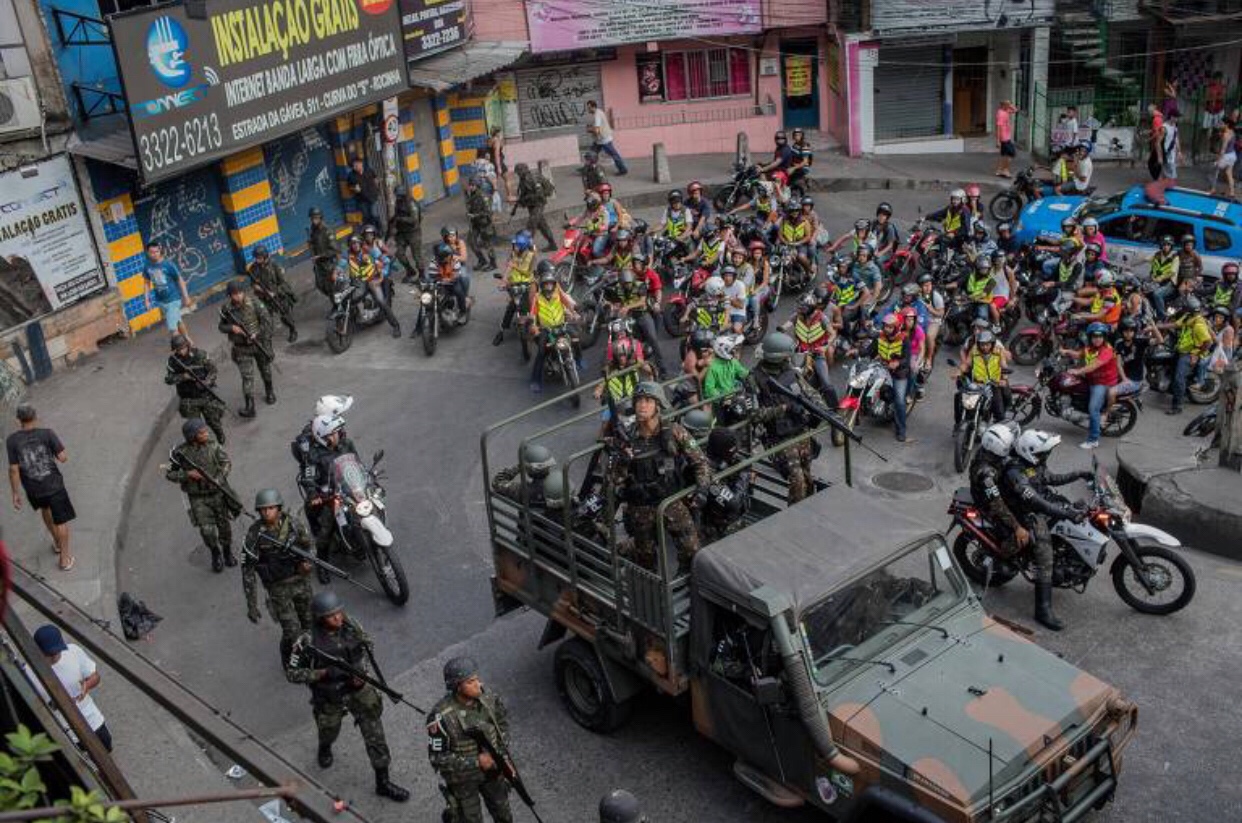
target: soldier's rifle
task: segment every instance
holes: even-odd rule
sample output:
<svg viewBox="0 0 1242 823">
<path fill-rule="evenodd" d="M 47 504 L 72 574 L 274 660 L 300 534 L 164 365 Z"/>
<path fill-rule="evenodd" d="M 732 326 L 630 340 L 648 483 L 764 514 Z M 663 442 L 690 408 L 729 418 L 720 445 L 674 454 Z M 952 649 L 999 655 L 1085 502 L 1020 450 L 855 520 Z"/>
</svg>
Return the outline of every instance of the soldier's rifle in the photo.
<svg viewBox="0 0 1242 823">
<path fill-rule="evenodd" d="M 224 496 L 229 512 L 234 519 L 240 514 L 254 520 L 256 516 L 247 511 L 241 501 L 231 489 L 221 481 L 212 476 L 209 472 L 183 453 L 178 452 L 174 446 L 169 455 L 170 464 L 188 472 L 192 470 L 198 473 L 202 481 L 215 489 Z"/>
<path fill-rule="evenodd" d="M 543 823 L 542 819 L 535 807 L 535 803 L 523 781 L 512 758 L 507 751 L 500 752 L 484 729 L 476 727 L 465 728 L 465 734 L 477 743 L 480 749 L 488 753 L 497 766 L 506 782 L 512 787 L 522 801 L 532 813 L 537 823 Z"/>
<path fill-rule="evenodd" d="M 379 690 L 395 702 L 404 704 L 413 709 L 421 715 L 426 716 L 427 711 L 407 700 L 401 693 L 389 687 L 383 680 L 371 676 L 343 659 L 311 645 L 307 649 L 318 661 Z M 366 646 L 367 653 L 374 662 L 369 646 Z"/>
<path fill-rule="evenodd" d="M 814 417 L 828 424 L 832 428 L 858 444 L 884 462 L 888 462 L 886 457 L 866 443 L 863 438 L 851 429 L 836 413 L 824 408 L 800 392 L 783 385 L 769 375 L 767 377 L 769 386 L 779 393 L 792 400 L 801 408 Z"/>
<path fill-rule="evenodd" d="M 193 368 L 174 353 L 171 358 L 175 365 L 179 368 L 193 380 L 208 397 L 222 405 L 229 413 L 233 413 L 233 411 L 205 380 L 196 373 Z"/>
<path fill-rule="evenodd" d="M 249 280 L 255 293 L 267 303 L 275 307 L 277 313 L 283 317 L 288 317 L 292 307 L 284 296 L 278 295 L 259 282 L 258 278 L 254 274 L 251 268 L 246 268 L 244 273 Z"/>
<path fill-rule="evenodd" d="M 260 531 L 258 537 L 278 547 L 292 555 L 328 572 L 333 575 L 363 590 L 376 595 L 381 594 L 378 590 L 358 580 L 348 573 L 336 566 L 294 545 L 295 534 L 291 533 L 287 540 L 281 541 L 270 535 Z M 255 553 L 250 554 L 257 557 Z"/>
<path fill-rule="evenodd" d="M 242 330 L 243 335 L 249 343 L 257 348 L 271 364 L 279 370 L 279 366 L 275 363 L 274 353 L 269 349 L 265 347 L 259 336 L 250 332 L 246 329 L 245 325 L 230 306 L 226 305 L 222 307 L 222 311 L 226 319 L 233 325 Z"/>
</svg>

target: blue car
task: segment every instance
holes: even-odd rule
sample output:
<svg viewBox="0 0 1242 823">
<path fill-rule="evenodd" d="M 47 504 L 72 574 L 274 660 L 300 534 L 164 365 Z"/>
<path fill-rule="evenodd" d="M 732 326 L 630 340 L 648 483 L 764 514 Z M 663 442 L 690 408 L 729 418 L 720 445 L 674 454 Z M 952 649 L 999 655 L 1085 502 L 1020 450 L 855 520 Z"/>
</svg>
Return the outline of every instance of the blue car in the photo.
<svg viewBox="0 0 1242 823">
<path fill-rule="evenodd" d="M 1218 278 L 1223 263 L 1242 259 L 1242 206 L 1234 201 L 1193 190 L 1176 188 L 1166 191 L 1166 205 L 1156 205 L 1147 200 L 1142 186 L 1135 186 L 1125 191 L 1105 198 L 1076 196 L 1053 196 L 1034 201 L 1023 207 L 1014 229 L 1014 235 L 1023 245 L 1040 241 L 1053 244 L 1060 239 L 1060 224 L 1069 215 L 1080 220 L 1094 216 L 1106 241 L 1106 255 L 1110 265 L 1142 275 L 1147 273 L 1149 259 L 1157 250 L 1161 236 L 1172 236 L 1179 247 L 1182 236 L 1192 235 L 1203 262 L 1205 276 Z"/>
</svg>

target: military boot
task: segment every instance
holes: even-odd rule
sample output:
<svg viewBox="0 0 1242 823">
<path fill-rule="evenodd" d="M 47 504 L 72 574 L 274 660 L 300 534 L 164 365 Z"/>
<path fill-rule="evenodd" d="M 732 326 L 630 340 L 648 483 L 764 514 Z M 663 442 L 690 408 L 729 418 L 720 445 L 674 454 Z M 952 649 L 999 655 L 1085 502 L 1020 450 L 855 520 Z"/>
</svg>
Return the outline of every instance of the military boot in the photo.
<svg viewBox="0 0 1242 823">
<path fill-rule="evenodd" d="M 264 399 L 266 404 L 270 405 L 275 404 L 277 400 L 272 383 L 264 381 L 265 393 Z"/>
<path fill-rule="evenodd" d="M 298 332 L 295 326 L 289 323 L 288 328 L 287 342 L 291 344 L 296 342 L 298 338 Z"/>
<path fill-rule="evenodd" d="M 244 418 L 254 418 L 256 415 L 254 400 L 253 395 L 246 395 L 244 398 L 244 405 L 242 409 L 238 410 L 238 416 Z"/>
<path fill-rule="evenodd" d="M 325 769 L 332 766 L 334 759 L 331 744 L 326 744 L 321 742 L 318 748 L 317 761 L 319 766 Z"/>
<path fill-rule="evenodd" d="M 233 567 L 237 566 L 237 560 L 233 552 L 231 545 L 225 545 L 223 549 L 223 564 L 227 567 Z"/>
<path fill-rule="evenodd" d="M 211 564 L 213 572 L 218 573 L 222 573 L 224 566 L 222 556 L 218 547 L 211 546 L 209 549 L 211 553 Z"/>
<path fill-rule="evenodd" d="M 388 798 L 397 802 L 406 802 L 409 797 L 409 791 L 389 781 L 388 768 L 375 768 L 376 786 L 375 790 L 377 795 Z"/>
<path fill-rule="evenodd" d="M 1064 623 L 1052 612 L 1052 587 L 1050 582 L 1037 582 L 1035 588 L 1035 621 L 1052 631 L 1061 631 L 1064 627 Z"/>
<path fill-rule="evenodd" d="M 293 646 L 293 641 L 282 638 L 279 645 L 279 652 L 281 656 L 281 666 L 283 670 L 288 668 Z"/>
</svg>

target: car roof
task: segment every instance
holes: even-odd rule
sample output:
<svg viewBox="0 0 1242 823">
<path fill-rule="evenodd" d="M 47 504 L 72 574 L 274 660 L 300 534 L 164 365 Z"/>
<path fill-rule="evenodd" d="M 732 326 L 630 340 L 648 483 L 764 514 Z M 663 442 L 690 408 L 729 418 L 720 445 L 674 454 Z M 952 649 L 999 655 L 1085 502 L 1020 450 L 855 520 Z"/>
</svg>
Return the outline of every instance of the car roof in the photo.
<svg viewBox="0 0 1242 823">
<path fill-rule="evenodd" d="M 1165 191 L 1166 204 L 1158 205 L 1149 201 L 1142 186 L 1134 186 L 1124 194 L 1121 205 L 1123 210 L 1139 208 L 1174 215 L 1199 219 L 1221 224 L 1237 226 L 1242 225 L 1242 205 L 1220 196 L 1211 195 L 1203 191 L 1181 188 L 1173 188 Z"/>
</svg>

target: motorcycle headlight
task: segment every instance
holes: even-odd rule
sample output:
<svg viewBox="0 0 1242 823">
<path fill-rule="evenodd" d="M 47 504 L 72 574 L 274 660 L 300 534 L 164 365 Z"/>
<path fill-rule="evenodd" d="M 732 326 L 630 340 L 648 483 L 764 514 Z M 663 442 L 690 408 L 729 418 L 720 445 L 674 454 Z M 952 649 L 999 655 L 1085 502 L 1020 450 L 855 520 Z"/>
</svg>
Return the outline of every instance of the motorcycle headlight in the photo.
<svg viewBox="0 0 1242 823">
<path fill-rule="evenodd" d="M 355 513 L 360 518 L 364 518 L 369 516 L 373 513 L 374 507 L 373 503 L 369 500 L 362 500 L 355 504 Z"/>
<path fill-rule="evenodd" d="M 572 248 L 574 244 L 574 238 L 566 238 L 563 242 L 563 248 L 568 249 Z"/>
<path fill-rule="evenodd" d="M 867 380 L 866 374 L 856 374 L 850 376 L 848 383 L 851 389 L 861 389 L 865 387 Z"/>
<path fill-rule="evenodd" d="M 333 298 L 334 303 L 338 303 L 342 302 L 347 298 L 348 294 L 348 290 L 341 290 L 333 293 Z"/>
<path fill-rule="evenodd" d="M 962 405 L 965 410 L 973 410 L 978 406 L 981 396 L 980 394 L 972 393 L 967 393 L 962 395 Z"/>
<path fill-rule="evenodd" d="M 432 295 L 430 291 L 423 291 L 420 295 L 420 302 L 424 305 L 430 305 L 432 301 Z"/>
</svg>

